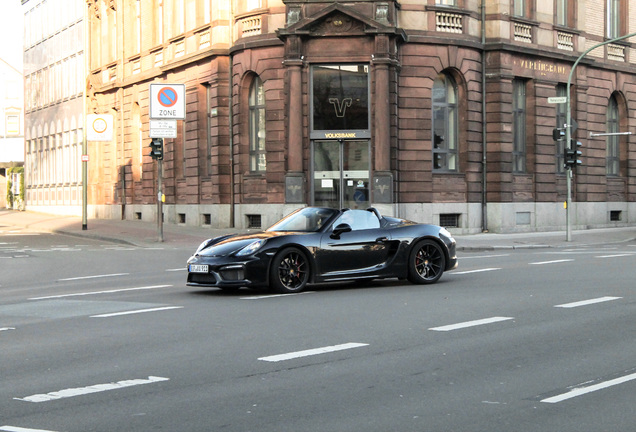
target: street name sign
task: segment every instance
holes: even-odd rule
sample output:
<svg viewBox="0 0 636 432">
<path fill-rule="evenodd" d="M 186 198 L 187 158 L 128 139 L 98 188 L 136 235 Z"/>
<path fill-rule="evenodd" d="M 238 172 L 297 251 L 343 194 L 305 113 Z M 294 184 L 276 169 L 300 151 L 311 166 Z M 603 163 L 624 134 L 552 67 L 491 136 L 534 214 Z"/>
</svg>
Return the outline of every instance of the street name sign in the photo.
<svg viewBox="0 0 636 432">
<path fill-rule="evenodd" d="M 560 97 L 549 97 L 548 99 L 548 103 L 553 104 L 557 104 L 566 103 L 567 101 L 567 96 L 562 96 Z"/>
<path fill-rule="evenodd" d="M 185 84 L 156 84 L 150 84 L 150 119 L 164 119 L 185 120 Z"/>
</svg>

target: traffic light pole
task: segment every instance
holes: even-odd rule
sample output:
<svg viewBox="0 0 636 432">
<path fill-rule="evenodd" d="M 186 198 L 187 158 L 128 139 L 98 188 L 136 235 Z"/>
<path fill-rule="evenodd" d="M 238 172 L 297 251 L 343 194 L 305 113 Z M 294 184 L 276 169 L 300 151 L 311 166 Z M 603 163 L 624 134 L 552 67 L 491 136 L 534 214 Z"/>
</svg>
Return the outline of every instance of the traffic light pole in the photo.
<svg viewBox="0 0 636 432">
<path fill-rule="evenodd" d="M 565 132 L 565 145 L 567 149 L 572 149 L 571 136 L 572 119 L 571 116 L 571 101 L 570 94 L 571 82 L 576 68 L 578 64 L 588 53 L 597 48 L 605 45 L 623 40 L 631 37 L 636 36 L 636 32 L 616 38 L 611 39 L 595 45 L 583 52 L 577 59 L 573 65 L 570 72 L 567 84 L 566 94 L 567 102 Z M 566 211 L 566 241 L 571 241 L 571 211 L 570 211 L 572 196 L 572 167 L 570 166 L 567 170 L 567 188 Z"/>
<path fill-rule="evenodd" d="M 157 165 L 158 174 L 157 177 L 157 188 L 158 192 L 157 197 L 157 220 L 158 242 L 164 242 L 163 231 L 163 204 L 162 181 L 162 166 L 163 162 L 162 159 L 159 159 Z"/>
</svg>

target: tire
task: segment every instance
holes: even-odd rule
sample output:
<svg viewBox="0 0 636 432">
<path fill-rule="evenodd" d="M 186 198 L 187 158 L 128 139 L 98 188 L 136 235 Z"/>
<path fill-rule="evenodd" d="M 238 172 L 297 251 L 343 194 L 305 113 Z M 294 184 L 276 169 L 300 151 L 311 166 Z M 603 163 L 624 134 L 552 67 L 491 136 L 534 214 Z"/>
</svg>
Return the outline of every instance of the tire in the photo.
<svg viewBox="0 0 636 432">
<path fill-rule="evenodd" d="M 409 256 L 408 263 L 408 279 L 411 283 L 418 284 L 431 284 L 437 282 L 443 274 L 445 267 L 445 256 L 443 251 L 439 244 L 432 240 L 421 240 L 415 244 Z"/>
<path fill-rule="evenodd" d="M 308 259 L 304 253 L 295 247 L 290 247 L 283 250 L 276 255 L 272 261 L 270 272 L 270 288 L 274 291 L 280 293 L 297 293 L 303 291 L 310 278 L 310 264 Z"/>
</svg>

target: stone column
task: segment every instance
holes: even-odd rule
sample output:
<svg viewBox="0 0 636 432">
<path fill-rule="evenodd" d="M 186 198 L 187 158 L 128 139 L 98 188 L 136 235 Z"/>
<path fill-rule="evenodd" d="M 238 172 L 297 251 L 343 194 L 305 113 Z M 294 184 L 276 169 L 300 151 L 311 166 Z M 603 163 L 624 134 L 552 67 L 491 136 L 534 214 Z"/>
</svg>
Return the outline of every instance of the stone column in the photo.
<svg viewBox="0 0 636 432">
<path fill-rule="evenodd" d="M 389 67 L 388 63 L 374 63 L 375 73 L 375 95 L 374 114 L 375 122 L 374 131 L 375 141 L 374 145 L 375 151 L 375 170 L 382 172 L 390 172 L 390 115 L 389 92 Z"/>
<path fill-rule="evenodd" d="M 303 103 L 302 80 L 302 60 L 293 60 L 287 60 L 283 63 L 288 67 L 289 81 L 289 99 L 288 103 L 289 113 L 287 150 L 288 166 L 285 182 L 285 203 L 305 203 L 305 193 L 304 182 L 305 176 L 303 170 Z"/>
</svg>

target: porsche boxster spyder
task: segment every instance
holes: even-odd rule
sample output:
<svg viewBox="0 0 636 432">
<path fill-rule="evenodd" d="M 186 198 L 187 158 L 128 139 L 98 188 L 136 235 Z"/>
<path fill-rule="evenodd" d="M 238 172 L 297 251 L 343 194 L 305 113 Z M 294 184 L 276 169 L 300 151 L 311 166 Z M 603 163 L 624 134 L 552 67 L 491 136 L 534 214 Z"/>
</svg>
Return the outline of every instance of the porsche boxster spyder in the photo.
<svg viewBox="0 0 636 432">
<path fill-rule="evenodd" d="M 297 293 L 305 289 L 307 284 L 351 280 L 393 278 L 406 279 L 415 284 L 429 284 L 437 282 L 444 272 L 457 267 L 456 242 L 448 230 L 437 225 L 423 224 L 397 218 L 382 216 L 373 207 L 366 210 L 346 209 L 341 210 L 319 207 L 306 207 L 296 210 L 263 232 L 244 234 L 231 234 L 209 239 L 203 242 L 187 262 L 187 285 L 219 288 L 231 291 L 243 287 L 266 287 L 278 293 Z"/>
</svg>

